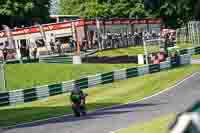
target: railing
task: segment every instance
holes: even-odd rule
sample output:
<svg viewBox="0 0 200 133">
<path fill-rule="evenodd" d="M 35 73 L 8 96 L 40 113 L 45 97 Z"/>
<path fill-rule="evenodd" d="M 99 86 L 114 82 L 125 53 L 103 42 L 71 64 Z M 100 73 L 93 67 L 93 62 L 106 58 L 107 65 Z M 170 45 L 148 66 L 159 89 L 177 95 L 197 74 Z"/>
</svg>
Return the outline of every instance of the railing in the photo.
<svg viewBox="0 0 200 133">
<path fill-rule="evenodd" d="M 51 56 L 47 57 L 41 57 L 39 61 L 39 62 L 46 63 L 54 63 L 69 64 L 73 64 L 73 57 L 69 56 Z"/>
</svg>

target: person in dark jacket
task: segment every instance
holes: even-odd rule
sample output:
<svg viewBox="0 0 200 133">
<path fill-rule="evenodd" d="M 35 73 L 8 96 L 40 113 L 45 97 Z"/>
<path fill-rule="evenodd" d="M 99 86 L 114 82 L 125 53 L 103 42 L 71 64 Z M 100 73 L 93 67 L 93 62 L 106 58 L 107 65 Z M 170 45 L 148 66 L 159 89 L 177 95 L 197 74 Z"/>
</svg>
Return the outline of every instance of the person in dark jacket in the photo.
<svg viewBox="0 0 200 133">
<path fill-rule="evenodd" d="M 51 39 L 50 44 L 52 54 L 56 53 L 55 52 L 55 47 L 54 49 L 55 43 L 54 45 L 53 39 Z"/>
<path fill-rule="evenodd" d="M 8 51 L 7 47 L 4 47 L 3 52 L 3 56 L 5 62 L 7 59 Z"/>
<path fill-rule="evenodd" d="M 34 61 L 35 60 L 37 59 L 37 48 L 36 46 L 33 50 Z"/>
</svg>

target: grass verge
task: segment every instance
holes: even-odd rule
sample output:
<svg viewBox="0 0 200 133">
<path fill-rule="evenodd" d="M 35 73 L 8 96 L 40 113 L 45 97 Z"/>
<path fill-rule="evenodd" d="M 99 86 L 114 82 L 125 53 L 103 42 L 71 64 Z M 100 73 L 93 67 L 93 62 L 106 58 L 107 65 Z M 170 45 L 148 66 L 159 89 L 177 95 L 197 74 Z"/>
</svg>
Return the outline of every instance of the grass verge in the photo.
<svg viewBox="0 0 200 133">
<path fill-rule="evenodd" d="M 189 48 L 197 46 L 198 46 L 200 45 L 195 45 L 191 43 L 179 43 L 176 45 L 180 48 L 179 49 Z"/>
<path fill-rule="evenodd" d="M 168 127 L 170 123 L 174 120 L 175 116 L 174 114 L 170 114 L 170 115 L 163 116 L 159 118 L 154 119 L 148 122 L 137 124 L 129 127 L 125 129 L 123 129 L 118 132 L 115 133 L 168 133 Z"/>
<path fill-rule="evenodd" d="M 130 101 L 137 100 L 154 94 L 174 84 L 179 80 L 183 79 L 183 77 L 187 76 L 196 71 L 200 69 L 200 65 L 190 65 L 183 67 L 165 71 L 158 73 L 151 74 L 126 80 L 122 80 L 111 84 L 102 85 L 92 88 L 85 90 L 89 95 L 87 99 L 87 109 L 92 110 L 99 108 L 105 107 L 118 104 L 122 104 L 126 103 Z M 59 116 L 71 113 L 70 103 L 68 94 L 64 94 L 57 96 L 51 97 L 48 99 L 33 102 L 9 107 L 4 107 L 0 108 L 0 127 L 4 126 L 8 126 L 21 123 L 33 121 L 47 118 Z"/>
<path fill-rule="evenodd" d="M 192 58 L 195 59 L 200 59 L 200 54 L 196 55 L 193 55 Z"/>
<path fill-rule="evenodd" d="M 96 53 L 96 55 L 100 57 L 105 56 L 111 57 L 116 56 L 120 56 L 127 55 L 131 56 L 132 55 L 144 54 L 144 50 L 143 46 L 137 46 L 135 47 L 123 48 L 108 50 L 103 51 L 99 52 Z M 157 46 L 150 46 L 152 47 L 148 47 L 148 52 L 154 52 L 159 51 L 159 47 Z"/>
<path fill-rule="evenodd" d="M 123 48 L 108 50 L 103 51 L 99 52 L 96 53 L 96 55 L 100 57 L 105 56 L 111 57 L 116 56 L 129 55 L 129 56 L 133 55 L 144 54 L 144 50 L 143 46 L 137 46 L 135 47 Z M 193 47 L 198 46 L 200 45 L 196 45 L 189 43 L 178 43 L 177 45 L 179 49 L 189 48 Z M 152 46 L 147 46 L 148 53 L 155 52 L 159 51 L 159 47 L 154 45 Z"/>
<path fill-rule="evenodd" d="M 11 65 L 6 65 L 5 74 L 7 86 L 8 90 L 19 89 L 26 88 L 30 88 L 34 86 L 38 86 L 43 85 L 55 83 L 74 79 L 78 79 L 84 76 L 90 75 L 98 73 L 107 72 L 118 69 L 132 67 L 136 66 L 136 64 L 85 64 L 79 65 L 65 64 L 67 65 L 59 64 L 22 64 L 24 65 L 18 64 L 15 64 Z"/>
</svg>

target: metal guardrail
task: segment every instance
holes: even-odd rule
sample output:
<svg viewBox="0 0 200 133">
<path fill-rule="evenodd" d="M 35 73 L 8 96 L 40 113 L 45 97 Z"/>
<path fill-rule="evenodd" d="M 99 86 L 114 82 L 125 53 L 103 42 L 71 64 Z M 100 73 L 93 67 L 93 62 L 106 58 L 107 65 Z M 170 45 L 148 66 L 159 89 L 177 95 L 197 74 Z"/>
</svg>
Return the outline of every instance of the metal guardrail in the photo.
<svg viewBox="0 0 200 133">
<path fill-rule="evenodd" d="M 52 56 L 48 57 L 41 57 L 39 61 L 39 62 L 46 63 L 57 63 L 68 64 L 72 64 L 73 62 L 73 58 L 68 56 L 59 56 L 61 57 L 57 56 Z"/>
</svg>

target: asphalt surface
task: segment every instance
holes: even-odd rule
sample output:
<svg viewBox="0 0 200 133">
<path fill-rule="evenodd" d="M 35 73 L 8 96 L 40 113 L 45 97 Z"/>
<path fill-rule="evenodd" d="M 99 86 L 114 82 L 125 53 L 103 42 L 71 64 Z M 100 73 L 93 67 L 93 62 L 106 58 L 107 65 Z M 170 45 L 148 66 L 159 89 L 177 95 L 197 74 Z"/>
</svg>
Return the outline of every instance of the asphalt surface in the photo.
<svg viewBox="0 0 200 133">
<path fill-rule="evenodd" d="M 200 64 L 200 59 L 192 59 L 191 63 L 194 64 Z"/>
<path fill-rule="evenodd" d="M 69 116 L 64 117 L 36 123 L 28 124 L 12 128 L 3 132 L 6 133 L 109 133 L 118 129 L 127 127 L 131 124 L 142 122 L 164 115 L 174 112 L 181 112 L 191 106 L 195 101 L 200 99 L 200 73 L 195 73 L 189 78 L 173 88 L 158 95 L 139 102 L 120 106 L 107 109 L 104 109 L 88 114 L 88 116 L 80 118 L 76 118 Z"/>
</svg>

